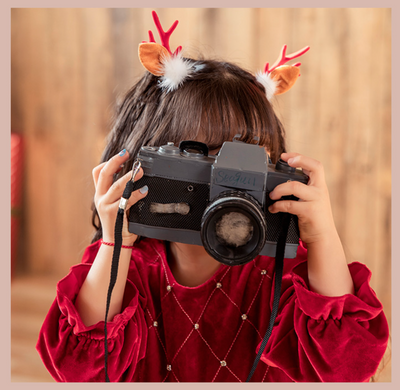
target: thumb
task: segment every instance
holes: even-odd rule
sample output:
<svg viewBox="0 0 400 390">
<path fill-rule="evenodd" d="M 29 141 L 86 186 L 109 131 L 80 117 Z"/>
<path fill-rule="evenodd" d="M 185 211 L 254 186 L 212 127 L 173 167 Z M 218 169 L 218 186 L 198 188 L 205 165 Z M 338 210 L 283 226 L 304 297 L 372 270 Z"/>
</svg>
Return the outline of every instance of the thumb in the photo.
<svg viewBox="0 0 400 390">
<path fill-rule="evenodd" d="M 126 210 L 127 210 L 136 203 L 147 195 L 148 191 L 148 186 L 146 185 L 135 191 L 133 191 L 127 203 L 127 205 Z"/>
</svg>

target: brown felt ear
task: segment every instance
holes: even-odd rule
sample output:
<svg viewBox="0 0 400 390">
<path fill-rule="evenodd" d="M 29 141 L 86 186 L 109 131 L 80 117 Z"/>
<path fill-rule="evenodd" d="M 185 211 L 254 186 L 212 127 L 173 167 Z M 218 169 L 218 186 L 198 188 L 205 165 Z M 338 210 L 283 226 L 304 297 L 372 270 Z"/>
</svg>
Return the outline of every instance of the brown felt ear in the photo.
<svg viewBox="0 0 400 390">
<path fill-rule="evenodd" d="M 148 43 L 143 43 L 139 44 L 139 58 L 143 66 L 151 73 L 157 76 L 163 75 L 163 69 L 162 62 L 163 58 L 167 58 L 170 57 L 170 54 L 166 48 L 159 44 L 152 42 Z"/>
<path fill-rule="evenodd" d="M 284 65 L 279 67 L 272 71 L 270 76 L 274 80 L 278 82 L 275 94 L 276 95 L 282 94 L 286 92 L 294 85 L 297 80 L 299 76 L 300 71 L 298 67 L 288 65 Z"/>
</svg>

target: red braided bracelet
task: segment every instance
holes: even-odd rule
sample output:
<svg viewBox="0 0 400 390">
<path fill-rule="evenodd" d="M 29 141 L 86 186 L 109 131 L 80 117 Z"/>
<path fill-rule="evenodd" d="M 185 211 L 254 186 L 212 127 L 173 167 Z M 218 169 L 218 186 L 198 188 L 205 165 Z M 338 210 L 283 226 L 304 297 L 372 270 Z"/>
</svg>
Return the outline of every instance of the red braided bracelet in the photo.
<svg viewBox="0 0 400 390">
<path fill-rule="evenodd" d="M 99 240 L 102 242 L 100 243 L 108 246 L 114 246 L 114 243 L 110 242 L 106 242 L 102 240 L 104 239 Z M 127 249 L 132 249 L 135 247 L 133 246 L 129 246 L 123 245 L 120 247 Z"/>
</svg>

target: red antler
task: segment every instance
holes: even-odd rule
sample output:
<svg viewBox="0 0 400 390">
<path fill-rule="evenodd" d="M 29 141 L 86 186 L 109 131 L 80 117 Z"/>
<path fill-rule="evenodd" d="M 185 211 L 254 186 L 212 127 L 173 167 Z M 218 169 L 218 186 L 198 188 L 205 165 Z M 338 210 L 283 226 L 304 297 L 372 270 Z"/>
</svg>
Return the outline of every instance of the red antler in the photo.
<svg viewBox="0 0 400 390">
<path fill-rule="evenodd" d="M 269 63 L 266 63 L 264 70 L 264 73 L 270 73 L 278 67 L 285 64 L 287 62 L 302 55 L 307 52 L 310 48 L 309 46 L 306 47 L 290 55 L 286 56 L 286 53 L 287 45 L 283 45 L 280 56 L 277 60 L 273 65 L 271 69 L 269 69 Z M 297 66 L 297 67 L 301 65 L 301 63 L 297 63 L 292 66 Z"/>
<path fill-rule="evenodd" d="M 162 46 L 166 48 L 171 55 L 172 55 L 172 53 L 170 49 L 169 42 L 170 37 L 173 32 L 178 24 L 178 20 L 175 21 L 168 31 L 164 31 L 161 25 L 160 21 L 156 12 L 152 10 L 152 13 L 153 19 L 159 34 L 161 40 Z M 152 32 L 150 29 L 149 34 L 149 41 L 155 43 L 155 40 Z M 182 50 L 182 46 L 180 46 L 175 50 L 174 54 L 176 55 Z"/>
</svg>

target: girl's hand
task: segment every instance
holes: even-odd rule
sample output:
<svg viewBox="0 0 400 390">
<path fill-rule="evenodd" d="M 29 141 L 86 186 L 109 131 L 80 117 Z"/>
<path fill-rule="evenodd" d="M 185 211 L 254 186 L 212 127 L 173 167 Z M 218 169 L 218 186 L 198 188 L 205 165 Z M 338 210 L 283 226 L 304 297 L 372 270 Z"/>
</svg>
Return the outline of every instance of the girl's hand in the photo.
<svg viewBox="0 0 400 390">
<path fill-rule="evenodd" d="M 279 185 L 270 193 L 271 200 L 277 200 L 284 196 L 293 195 L 300 199 L 297 201 L 283 200 L 275 202 L 269 209 L 270 213 L 283 212 L 287 212 L 298 216 L 298 220 L 301 240 L 307 244 L 329 240 L 336 231 L 331 209 L 329 194 L 325 181 L 324 170 L 322 164 L 318 161 L 308 157 L 295 153 L 283 153 L 280 157 L 291 166 L 297 168 L 302 168 L 304 173 L 309 176 L 309 181 L 307 185 L 296 181 L 287 182 Z"/>
<path fill-rule="evenodd" d="M 115 223 L 120 201 L 127 182 L 132 178 L 132 170 L 113 183 L 113 177 L 120 169 L 121 165 L 129 159 L 129 154 L 125 149 L 117 155 L 113 156 L 110 160 L 95 167 L 92 172 L 96 191 L 94 198 L 94 202 L 99 215 L 102 227 L 102 234 L 104 242 L 114 242 L 114 235 Z M 127 217 L 124 220 L 122 235 L 123 239 L 123 245 L 131 245 L 136 241 L 137 235 L 133 234 L 128 231 Z M 126 211 L 135 203 L 147 195 L 147 186 L 133 192 L 127 203 Z M 143 176 L 143 171 L 141 168 L 136 176 L 135 182 Z"/>
</svg>

